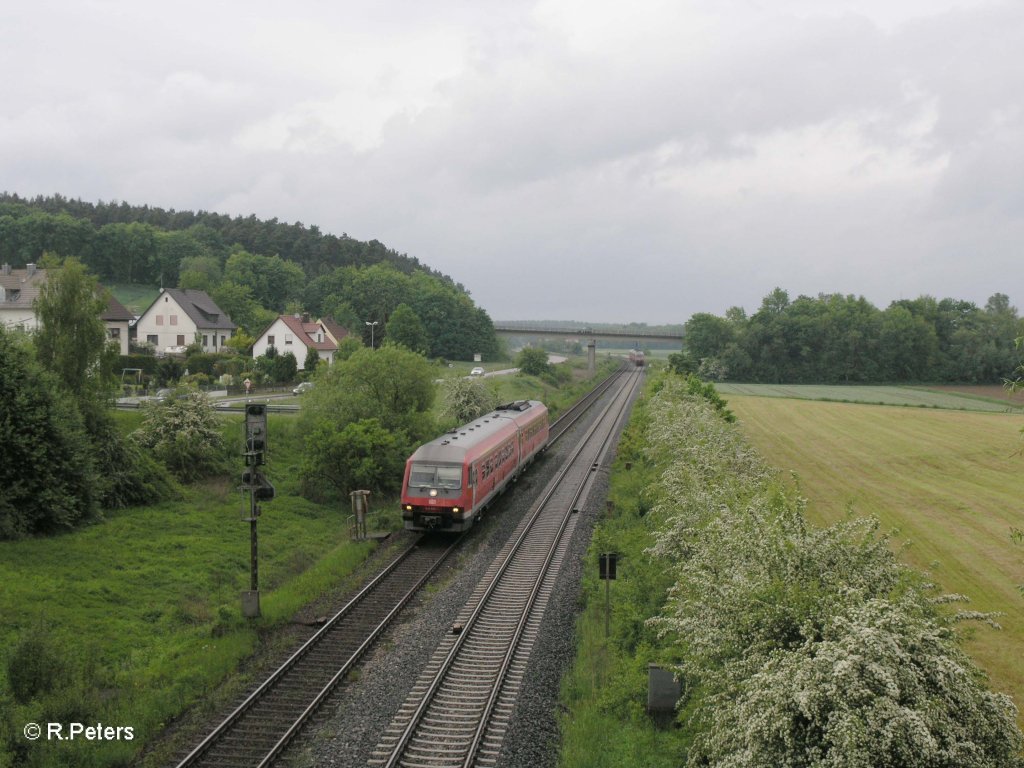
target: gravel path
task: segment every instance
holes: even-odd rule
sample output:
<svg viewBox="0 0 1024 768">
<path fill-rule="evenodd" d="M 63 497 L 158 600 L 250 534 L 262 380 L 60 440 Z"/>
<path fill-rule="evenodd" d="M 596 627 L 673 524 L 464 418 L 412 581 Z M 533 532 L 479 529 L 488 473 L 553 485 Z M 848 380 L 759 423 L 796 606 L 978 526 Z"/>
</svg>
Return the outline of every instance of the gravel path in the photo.
<svg viewBox="0 0 1024 768">
<path fill-rule="evenodd" d="M 321 726 L 308 728 L 302 737 L 303 747 L 287 761 L 293 766 L 363 766 L 437 645 L 471 595 L 484 572 L 529 509 L 535 497 L 557 471 L 570 447 L 565 439 L 554 446 L 495 507 L 472 533 L 457 561 L 449 564 L 403 623 L 392 628 L 385 639 L 362 664 L 357 679 L 340 688 L 335 711 L 318 716 Z M 606 503 L 608 472 L 603 466 L 597 473 L 585 507 L 580 511 L 575 534 L 543 621 L 543 631 L 534 648 L 525 681 L 499 764 L 511 768 L 542 768 L 555 765 L 559 735 L 556 717 L 561 677 L 575 657 L 575 623 L 580 604 L 580 583 L 584 557 L 593 527 Z"/>
</svg>

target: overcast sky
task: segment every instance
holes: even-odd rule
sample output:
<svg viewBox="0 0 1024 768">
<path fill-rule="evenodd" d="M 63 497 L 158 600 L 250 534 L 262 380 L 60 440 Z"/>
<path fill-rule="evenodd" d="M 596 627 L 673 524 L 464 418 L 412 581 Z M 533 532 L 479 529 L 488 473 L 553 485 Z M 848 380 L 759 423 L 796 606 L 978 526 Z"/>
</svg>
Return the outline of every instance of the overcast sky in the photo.
<svg viewBox="0 0 1024 768">
<path fill-rule="evenodd" d="M 752 312 L 776 285 L 796 295 L 837 292 L 863 295 L 878 306 L 924 294 L 976 301 L 1002 291 L 1020 306 L 1024 224 L 1024 3 L 981 0 L 538 0 L 399 0 L 266 2 L 37 0 L 0 4 L 0 190 L 246 215 L 315 224 L 321 231 L 380 241 L 454 277 L 494 319 L 683 322 L 698 310 L 720 314 L 735 304 Z"/>
</svg>

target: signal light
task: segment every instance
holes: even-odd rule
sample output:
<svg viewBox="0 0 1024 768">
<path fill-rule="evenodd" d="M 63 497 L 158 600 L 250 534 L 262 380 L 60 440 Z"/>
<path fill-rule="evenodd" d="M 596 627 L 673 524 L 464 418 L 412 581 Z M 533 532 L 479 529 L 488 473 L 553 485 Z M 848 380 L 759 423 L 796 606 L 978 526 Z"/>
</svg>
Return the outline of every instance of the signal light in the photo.
<svg viewBox="0 0 1024 768">
<path fill-rule="evenodd" d="M 242 476 L 242 482 L 243 488 L 252 490 L 253 494 L 253 498 L 257 501 L 270 501 L 274 499 L 276 491 L 273 485 L 262 473 L 257 470 L 246 470 Z"/>
</svg>

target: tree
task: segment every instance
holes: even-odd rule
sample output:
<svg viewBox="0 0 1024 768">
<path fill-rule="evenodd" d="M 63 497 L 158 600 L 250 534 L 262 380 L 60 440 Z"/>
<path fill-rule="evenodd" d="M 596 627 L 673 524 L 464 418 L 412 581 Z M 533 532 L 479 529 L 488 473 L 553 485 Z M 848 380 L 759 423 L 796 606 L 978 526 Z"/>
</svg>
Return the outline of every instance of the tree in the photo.
<svg viewBox="0 0 1024 768">
<path fill-rule="evenodd" d="M 308 347 L 303 366 L 303 370 L 310 374 L 315 371 L 321 359 L 317 350 L 312 347 Z"/>
<path fill-rule="evenodd" d="M 408 305 L 403 303 L 398 306 L 393 313 L 385 328 L 386 338 L 393 343 L 401 345 L 412 351 L 426 355 L 429 351 L 429 339 L 422 323 L 417 315 Z"/>
<path fill-rule="evenodd" d="M 522 349 L 517 359 L 517 365 L 522 373 L 539 376 L 547 373 L 550 369 L 547 353 L 543 349 L 532 347 L 527 347 Z"/>
<path fill-rule="evenodd" d="M 721 356 L 728 344 L 734 340 L 735 328 L 729 321 L 707 313 L 696 313 L 685 323 L 685 349 L 698 364 L 705 358 L 717 358 Z"/>
<path fill-rule="evenodd" d="M 305 282 L 305 275 L 301 267 L 296 263 L 284 260 L 277 256 L 264 256 L 238 250 L 229 257 L 224 268 L 224 280 L 249 288 L 252 296 L 259 305 L 272 310 L 276 313 L 283 312 L 289 299 L 299 299 Z"/>
<path fill-rule="evenodd" d="M 324 497 L 328 489 L 334 490 L 332 495 L 345 499 L 352 490 L 362 489 L 391 494 L 401 486 L 404 464 L 410 452 L 410 444 L 403 433 L 396 433 L 384 428 L 377 419 L 364 419 L 344 425 L 339 431 L 331 421 L 321 420 L 312 430 L 303 459 L 301 473 L 306 491 L 314 497 Z"/>
<path fill-rule="evenodd" d="M 239 326 L 246 332 L 250 334 L 257 334 L 272 323 L 277 318 L 277 313 L 263 308 L 258 301 L 254 299 L 252 289 L 248 286 L 239 284 L 225 279 L 214 291 L 211 297 L 220 308 Z"/>
<path fill-rule="evenodd" d="M 425 436 L 434 430 L 428 413 L 435 396 L 434 369 L 424 357 L 403 348 L 386 343 L 376 351 L 362 346 L 346 360 L 337 362 L 327 370 L 319 373 L 317 387 L 310 392 L 303 411 L 318 414 L 329 414 L 340 424 L 358 420 L 377 418 L 385 428 L 402 429 L 417 437 Z"/>
<path fill-rule="evenodd" d="M 56 377 L 44 370 L 34 358 L 29 342 L 0 327 L 0 488 L 0 539 L 66 529 L 93 515 L 97 508 L 97 480 L 89 437 L 74 400 L 67 397 Z"/>
<path fill-rule="evenodd" d="M 322 496 L 332 490 L 347 493 L 353 482 L 370 483 L 372 473 L 359 475 L 354 469 L 324 462 L 335 461 L 363 462 L 372 459 L 374 450 L 381 451 L 379 464 L 393 472 L 391 483 L 400 482 L 401 465 L 391 462 L 397 452 L 403 462 L 415 445 L 436 433 L 436 425 L 430 411 L 435 392 L 434 369 L 424 357 L 401 347 L 387 343 L 377 350 L 361 347 L 344 360 L 337 360 L 331 367 L 318 370 L 315 387 L 307 394 L 299 426 L 307 438 L 303 463 L 306 492 L 314 496 Z M 356 446 L 350 448 L 343 445 L 345 439 L 355 440 Z M 385 481 L 379 478 L 375 482 L 385 488 Z M 393 439 L 384 440 L 382 434 L 389 434 Z M 325 473 L 324 466 L 330 466 L 330 473 Z"/>
<path fill-rule="evenodd" d="M 96 280 L 77 259 L 68 258 L 60 268 L 47 268 L 47 279 L 40 291 L 35 307 L 41 326 L 35 340 L 40 362 L 55 374 L 69 392 L 81 402 L 94 401 L 110 391 L 111 382 L 109 369 L 104 369 L 102 363 L 108 342 L 104 325 L 100 317 L 107 305 L 107 298 L 100 290 Z"/>
</svg>

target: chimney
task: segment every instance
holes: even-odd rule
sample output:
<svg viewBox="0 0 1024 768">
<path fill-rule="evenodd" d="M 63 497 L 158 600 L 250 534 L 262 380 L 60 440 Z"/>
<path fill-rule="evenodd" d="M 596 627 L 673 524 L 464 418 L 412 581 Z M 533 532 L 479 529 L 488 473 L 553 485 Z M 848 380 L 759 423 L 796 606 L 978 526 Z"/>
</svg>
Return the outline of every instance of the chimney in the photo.
<svg viewBox="0 0 1024 768">
<path fill-rule="evenodd" d="M 11 273 L 11 265 L 8 263 L 4 263 L 0 268 L 0 272 L 2 275 L 9 276 Z"/>
<path fill-rule="evenodd" d="M 30 277 L 34 276 L 36 271 L 36 264 L 32 263 L 27 263 L 26 268 L 27 276 Z"/>
</svg>

